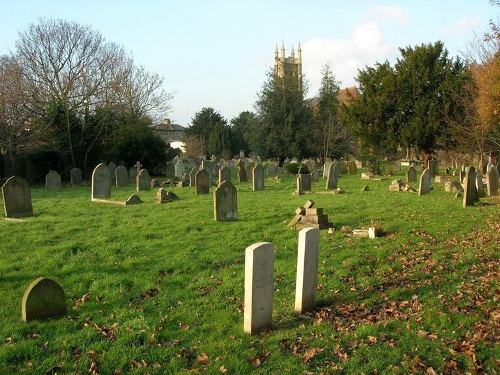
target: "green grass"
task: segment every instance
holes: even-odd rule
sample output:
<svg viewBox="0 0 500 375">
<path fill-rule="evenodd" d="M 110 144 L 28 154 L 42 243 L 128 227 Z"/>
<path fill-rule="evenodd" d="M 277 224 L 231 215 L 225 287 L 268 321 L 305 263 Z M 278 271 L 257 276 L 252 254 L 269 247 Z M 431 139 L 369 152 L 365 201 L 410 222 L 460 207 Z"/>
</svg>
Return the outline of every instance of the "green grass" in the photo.
<svg viewBox="0 0 500 375">
<path fill-rule="evenodd" d="M 313 185 L 313 193 L 294 197 L 295 179 L 284 175 L 280 181 L 266 180 L 265 191 L 253 192 L 250 183 L 238 184 L 238 222 L 219 223 L 213 220 L 213 195 L 196 196 L 194 188 L 171 188 L 181 200 L 163 205 L 155 203 L 155 191 L 137 193 L 145 203 L 135 206 L 119 206 L 90 202 L 90 188 L 65 188 L 58 192 L 32 188 L 34 216 L 21 221 L 0 220 L 0 290 L 3 301 L 0 310 L 0 373 L 5 374 L 28 373 L 39 374 L 164 374 L 193 373 L 226 374 L 261 373 L 417 374 L 432 371 L 448 374 L 500 372 L 500 326 L 499 197 L 484 198 L 474 207 L 462 208 L 462 201 L 435 182 L 432 193 L 420 197 L 414 193 L 388 191 L 390 180 L 364 181 L 358 176 L 342 175 L 338 184 L 347 192 L 337 195 L 324 190 L 324 179 Z M 310 199 L 327 213 L 335 229 L 333 235 L 321 230 L 317 310 L 302 316 L 293 315 L 298 231 L 287 227 L 296 209 Z M 254 335 L 243 334 L 244 249 L 261 240 L 275 243 L 273 331 Z M 40 276 L 56 279 L 66 292 L 68 310 L 67 317 L 47 322 L 21 323 L 21 297 L 30 283 Z M 382 223 L 386 236 L 375 239 L 346 237 L 340 228 L 364 229 L 374 221 Z M 123 201 L 136 191 L 132 187 L 112 190 L 112 199 Z M 363 185 L 369 185 L 370 191 L 360 191 Z"/>
</svg>

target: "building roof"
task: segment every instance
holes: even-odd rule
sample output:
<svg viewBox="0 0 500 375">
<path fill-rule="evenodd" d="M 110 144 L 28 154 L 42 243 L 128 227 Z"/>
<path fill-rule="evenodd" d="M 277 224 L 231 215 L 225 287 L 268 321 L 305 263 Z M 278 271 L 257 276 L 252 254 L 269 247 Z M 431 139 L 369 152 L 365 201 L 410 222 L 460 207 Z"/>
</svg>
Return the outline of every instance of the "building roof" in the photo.
<svg viewBox="0 0 500 375">
<path fill-rule="evenodd" d="M 155 130 L 160 131 L 184 131 L 185 129 L 186 128 L 178 124 L 175 124 L 171 123 L 169 119 L 165 119 L 162 123 L 154 125 L 153 126 Z"/>
<path fill-rule="evenodd" d="M 352 87 L 347 87 L 339 90 L 338 99 L 342 104 L 348 105 L 351 100 L 359 98 L 360 94 L 358 90 L 355 86 L 350 86 Z M 315 107 L 318 106 L 319 102 L 319 97 L 314 97 L 305 100 L 307 106 L 311 107 Z"/>
</svg>

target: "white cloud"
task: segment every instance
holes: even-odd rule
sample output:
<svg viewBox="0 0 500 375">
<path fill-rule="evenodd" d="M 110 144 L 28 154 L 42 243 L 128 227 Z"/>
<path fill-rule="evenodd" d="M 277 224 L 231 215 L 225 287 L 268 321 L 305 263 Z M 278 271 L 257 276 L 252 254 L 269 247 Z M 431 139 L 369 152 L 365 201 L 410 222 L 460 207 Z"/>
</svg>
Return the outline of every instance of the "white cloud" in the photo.
<svg viewBox="0 0 500 375">
<path fill-rule="evenodd" d="M 312 97 L 316 95 L 321 83 L 321 69 L 325 64 L 330 63 L 337 80 L 341 81 L 341 87 L 351 86 L 355 84 L 354 78 L 358 73 L 358 69 L 363 69 L 367 66 L 372 66 L 377 62 L 382 62 L 398 54 L 398 49 L 386 41 L 377 24 L 373 22 L 367 22 L 361 24 L 354 28 L 348 38 L 340 39 L 314 38 L 303 44 L 303 71 L 310 85 L 308 96 Z"/>
<path fill-rule="evenodd" d="M 410 22 L 410 17 L 407 11 L 400 7 L 392 6 L 379 5 L 369 9 L 364 13 L 364 17 L 369 20 L 375 20 L 380 21 L 388 19 L 396 20 L 402 23 L 406 23 Z"/>
</svg>

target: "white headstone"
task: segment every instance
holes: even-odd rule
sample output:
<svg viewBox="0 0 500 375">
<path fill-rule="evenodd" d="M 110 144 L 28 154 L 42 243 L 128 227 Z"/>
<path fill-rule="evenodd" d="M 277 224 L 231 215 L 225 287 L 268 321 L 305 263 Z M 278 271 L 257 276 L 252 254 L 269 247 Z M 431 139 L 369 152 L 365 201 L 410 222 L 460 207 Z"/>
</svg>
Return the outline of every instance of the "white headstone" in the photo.
<svg viewBox="0 0 500 375">
<path fill-rule="evenodd" d="M 295 312 L 301 314 L 306 311 L 315 309 L 316 299 L 317 278 L 319 251 L 319 228 L 304 228 L 299 233 L 298 257 L 297 266 L 296 291 L 295 298 Z"/>
</svg>

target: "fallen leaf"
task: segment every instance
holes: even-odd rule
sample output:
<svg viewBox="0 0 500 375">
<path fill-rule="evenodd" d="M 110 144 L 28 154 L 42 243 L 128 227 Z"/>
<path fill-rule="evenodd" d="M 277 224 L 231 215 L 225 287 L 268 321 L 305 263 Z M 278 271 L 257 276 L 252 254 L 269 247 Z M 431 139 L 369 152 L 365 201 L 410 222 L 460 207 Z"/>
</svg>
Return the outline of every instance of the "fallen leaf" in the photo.
<svg viewBox="0 0 500 375">
<path fill-rule="evenodd" d="M 198 363 L 201 365 L 207 365 L 210 361 L 209 357 L 206 353 L 202 353 L 198 358 Z"/>
<path fill-rule="evenodd" d="M 5 339 L 5 343 L 7 344 L 11 344 L 12 342 L 12 337 L 7 337 L 9 338 Z"/>
<path fill-rule="evenodd" d="M 228 370 L 223 366 L 222 365 L 219 369 L 220 373 L 225 374 L 226 374 Z"/>
<path fill-rule="evenodd" d="M 248 357 L 247 360 L 252 366 L 255 369 L 259 367 L 261 363 L 259 359 L 260 358 L 254 357 Z"/>
<path fill-rule="evenodd" d="M 437 374 L 433 368 L 432 367 L 428 367 L 430 368 L 427 368 L 426 373 L 426 375 L 437 375 Z"/>
<path fill-rule="evenodd" d="M 130 362 L 133 368 L 141 368 L 142 366 L 139 362 L 133 359 Z"/>
</svg>

